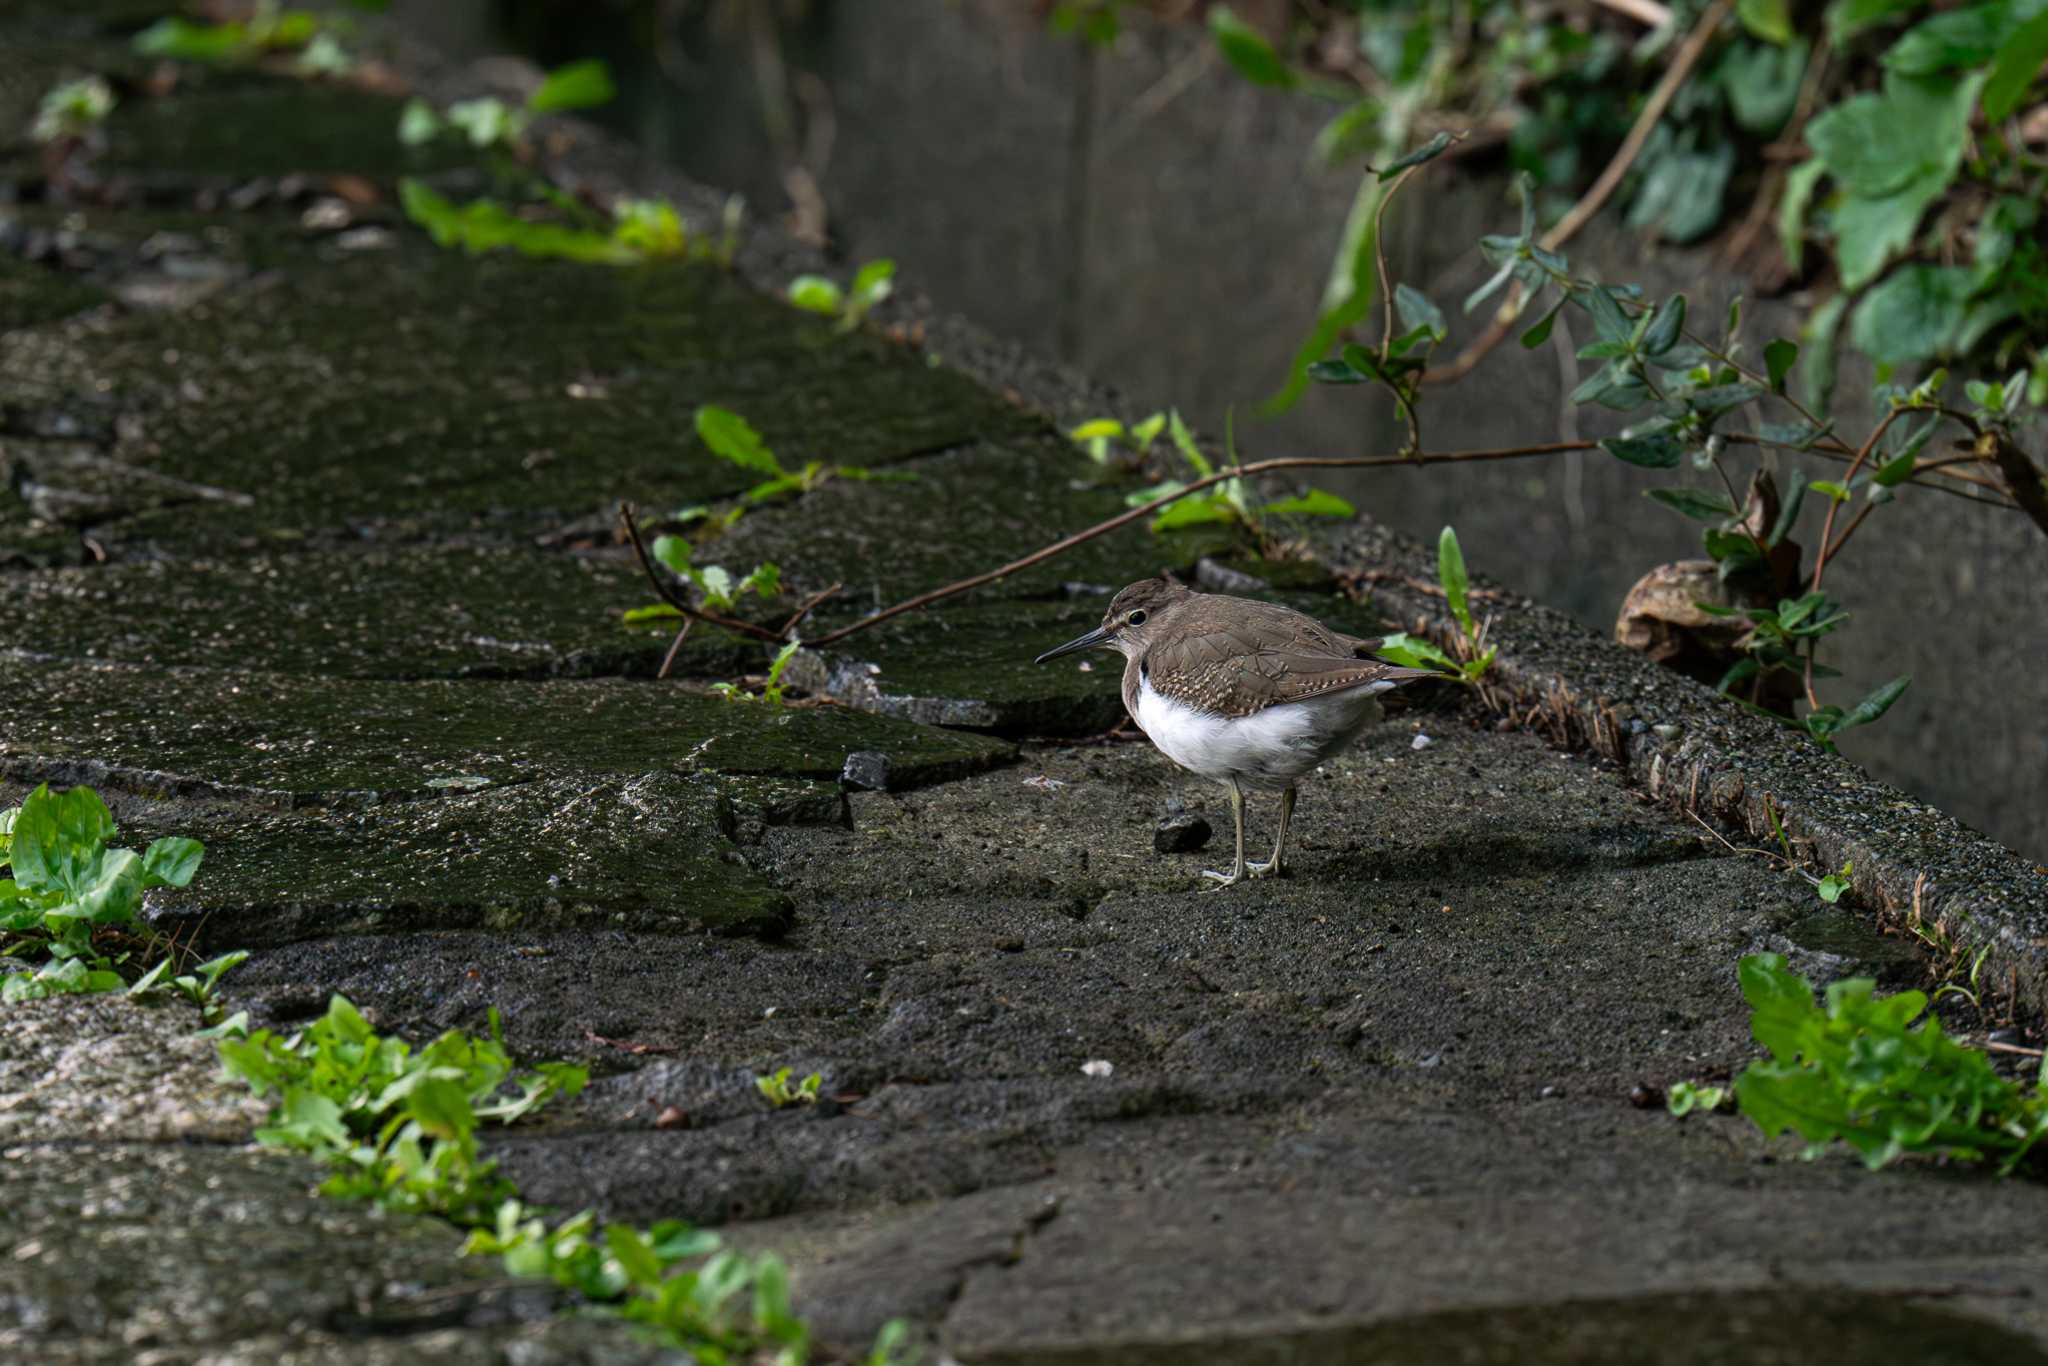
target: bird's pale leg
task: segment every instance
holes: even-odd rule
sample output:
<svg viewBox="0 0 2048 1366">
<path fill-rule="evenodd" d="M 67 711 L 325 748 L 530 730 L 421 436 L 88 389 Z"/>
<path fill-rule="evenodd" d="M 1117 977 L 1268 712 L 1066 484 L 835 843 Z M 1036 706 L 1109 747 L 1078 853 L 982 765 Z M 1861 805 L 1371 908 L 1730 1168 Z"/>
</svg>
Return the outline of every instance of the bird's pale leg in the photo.
<svg viewBox="0 0 2048 1366">
<path fill-rule="evenodd" d="M 1281 799 L 1278 832 L 1273 854 L 1270 860 L 1263 862 L 1254 861 L 1247 864 L 1248 875 L 1254 878 L 1271 875 L 1279 875 L 1282 870 L 1282 857 L 1289 826 L 1290 816 L 1296 800 L 1296 789 L 1291 786 L 1283 790 Z"/>
<path fill-rule="evenodd" d="M 1245 875 L 1246 863 L 1244 855 L 1244 798 L 1241 788 L 1235 779 L 1225 779 L 1229 790 L 1235 829 L 1235 858 L 1231 871 L 1227 874 L 1213 870 L 1204 870 L 1204 877 L 1215 881 L 1218 885 L 1214 890 L 1229 886 L 1240 880 Z"/>
</svg>

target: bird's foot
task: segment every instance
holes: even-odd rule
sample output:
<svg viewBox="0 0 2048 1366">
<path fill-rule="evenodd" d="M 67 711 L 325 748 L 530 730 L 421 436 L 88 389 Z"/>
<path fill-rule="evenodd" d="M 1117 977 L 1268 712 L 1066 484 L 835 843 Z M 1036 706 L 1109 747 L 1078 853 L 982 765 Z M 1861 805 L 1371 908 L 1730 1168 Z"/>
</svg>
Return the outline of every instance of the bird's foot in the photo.
<svg viewBox="0 0 2048 1366">
<path fill-rule="evenodd" d="M 1244 877 L 1243 864 L 1228 873 L 1215 870 L 1204 870 L 1202 876 L 1215 884 L 1204 889 L 1211 892 L 1218 891 L 1235 884 Z"/>
<path fill-rule="evenodd" d="M 1246 865 L 1247 876 L 1254 878 L 1285 875 L 1279 858 L 1266 861 L 1248 861 Z"/>
</svg>

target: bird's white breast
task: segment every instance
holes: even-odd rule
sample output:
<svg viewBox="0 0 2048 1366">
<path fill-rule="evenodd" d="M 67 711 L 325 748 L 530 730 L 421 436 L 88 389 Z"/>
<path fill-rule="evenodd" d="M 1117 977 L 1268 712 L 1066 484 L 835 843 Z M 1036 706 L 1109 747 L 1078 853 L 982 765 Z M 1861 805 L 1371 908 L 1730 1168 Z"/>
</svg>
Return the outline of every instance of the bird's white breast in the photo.
<svg viewBox="0 0 2048 1366">
<path fill-rule="evenodd" d="M 1343 747 L 1380 713 L 1375 695 L 1396 686 L 1386 680 L 1303 700 L 1273 705 L 1244 717 L 1232 718 L 1205 712 L 1162 695 L 1141 677 L 1135 719 L 1157 748 L 1182 767 L 1213 780 L 1233 779 L 1256 786 L 1286 786 Z"/>
</svg>

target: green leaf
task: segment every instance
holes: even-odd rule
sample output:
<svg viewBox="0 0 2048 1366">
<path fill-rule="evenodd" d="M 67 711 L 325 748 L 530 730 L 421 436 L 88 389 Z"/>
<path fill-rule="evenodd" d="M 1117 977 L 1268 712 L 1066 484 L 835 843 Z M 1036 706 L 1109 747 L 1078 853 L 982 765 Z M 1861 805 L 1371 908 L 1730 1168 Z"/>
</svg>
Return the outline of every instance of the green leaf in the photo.
<svg viewBox="0 0 2048 1366">
<path fill-rule="evenodd" d="M 437 111 L 427 101 L 415 96 L 402 109 L 397 134 L 399 141 L 406 146 L 419 146 L 432 141 L 440 135 L 445 125 Z"/>
<path fill-rule="evenodd" d="M 1215 472 L 1212 463 L 1201 450 L 1192 433 L 1180 416 L 1176 408 L 1168 413 L 1168 427 L 1170 439 L 1175 447 L 1187 461 L 1198 477 L 1206 478 Z"/>
<path fill-rule="evenodd" d="M 1870 723 L 1880 718 L 1910 686 L 1912 675 L 1904 675 L 1894 679 L 1874 690 L 1850 709 L 1834 729 L 1838 731 Z"/>
<path fill-rule="evenodd" d="M 684 578 L 694 578 L 695 568 L 691 559 L 692 551 L 690 543 L 686 538 L 669 535 L 656 537 L 651 547 L 653 558 Z"/>
<path fill-rule="evenodd" d="M 1932 75 L 1952 67 L 1975 67 L 1990 61 L 2013 26 L 2013 6 L 2000 0 L 1995 3 L 1970 5 L 1936 14 L 1911 28 L 1885 51 L 1880 59 L 1886 68 L 1912 75 Z"/>
<path fill-rule="evenodd" d="M 132 42 L 133 50 L 141 55 L 176 60 L 207 62 L 221 62 L 240 55 L 249 41 L 247 29 L 240 23 L 204 24 L 174 16 L 165 18 L 136 34 Z"/>
<path fill-rule="evenodd" d="M 1306 494 L 1265 504 L 1262 510 L 1267 515 L 1291 515 L 1347 518 L 1356 517 L 1356 509 L 1351 503 L 1335 494 L 1319 489 L 1310 489 Z"/>
<path fill-rule="evenodd" d="M 1407 168 L 1425 163 L 1436 158 L 1456 140 L 1450 131 L 1440 131 L 1426 144 L 1407 153 L 1378 171 L 1378 178 L 1384 182 Z"/>
<path fill-rule="evenodd" d="M 1889 488 L 1903 483 L 1912 475 L 1917 461 L 1917 449 L 1909 449 L 1881 465 L 1872 473 L 1875 486 Z"/>
<path fill-rule="evenodd" d="M 1682 293 L 1672 296 L 1659 305 L 1650 319 L 1641 341 L 1642 351 L 1651 356 L 1659 356 L 1671 350 L 1681 336 L 1686 314 L 1686 299 Z"/>
<path fill-rule="evenodd" d="M 1647 496 L 1688 517 L 1704 521 L 1715 521 L 1739 516 L 1738 511 L 1724 493 L 1686 488 L 1656 488 L 1644 491 Z"/>
<path fill-rule="evenodd" d="M 180 837 L 165 837 L 152 842 L 145 851 L 142 862 L 142 876 L 144 889 L 160 886 L 184 887 L 189 884 L 203 857 L 204 847 L 199 841 Z"/>
<path fill-rule="evenodd" d="M 1983 88 L 1983 107 L 1986 118 L 1994 122 L 2002 121 L 2016 110 L 2048 60 L 2048 10 L 2044 10 L 2026 22 L 1999 45 L 1988 80 Z"/>
<path fill-rule="evenodd" d="M 1779 337 L 1767 344 L 1764 350 L 1769 386 L 1772 391 L 1781 395 L 1784 391 L 1784 381 L 1797 359 L 1800 350 L 1795 343 Z"/>
<path fill-rule="evenodd" d="M 870 307 L 886 299 L 892 291 L 896 264 L 892 259 L 880 258 L 864 263 L 857 271 L 852 284 L 851 292 L 855 298 L 863 301 Z"/>
<path fill-rule="evenodd" d="M 1125 430 L 1124 425 L 1118 420 L 1111 418 L 1101 418 L 1085 422 L 1071 429 L 1068 434 L 1069 438 L 1077 442 L 1084 442 L 1107 438 L 1111 439 L 1122 436 Z"/>
<path fill-rule="evenodd" d="M 666 603 L 661 603 L 625 610 L 622 615 L 623 624 L 630 626 L 659 621 L 681 620 L 684 615 L 678 608 Z"/>
<path fill-rule="evenodd" d="M 1809 410 L 1824 411 L 1829 405 L 1836 379 L 1835 339 L 1850 296 L 1837 293 L 1809 314 L 1801 330 L 1802 350 L 1807 362 L 1800 367 L 1802 399 Z"/>
<path fill-rule="evenodd" d="M 1327 359 L 1311 363 L 1307 369 L 1308 377 L 1318 383 L 1331 384 L 1355 384 L 1369 382 L 1375 376 L 1355 368 L 1343 359 Z"/>
<path fill-rule="evenodd" d="M 787 476 L 787 472 L 764 443 L 760 434 L 735 412 L 715 405 L 702 405 L 695 411 L 694 423 L 697 434 L 712 453 L 743 468 L 777 476 Z"/>
<path fill-rule="evenodd" d="M 527 102 L 527 107 L 536 114 L 594 107 L 610 102 L 616 94 L 606 63 L 596 58 L 565 65 L 549 73 Z"/>
<path fill-rule="evenodd" d="M 1596 284 L 1578 287 L 1571 290 L 1569 297 L 1589 314 L 1594 322 L 1598 338 L 1602 341 L 1628 343 L 1634 338 L 1634 325 L 1608 288 Z"/>
<path fill-rule="evenodd" d="M 829 316 L 838 314 L 843 301 L 843 293 L 835 282 L 823 276 L 806 274 L 793 279 L 787 289 L 790 303 L 799 309 Z"/>
<path fill-rule="evenodd" d="M 1679 439 L 1667 432 L 1658 432 L 1634 437 L 1609 437 L 1600 442 L 1601 447 L 1625 462 L 1644 467 L 1661 469 L 1674 468 L 1680 464 L 1684 448 Z"/>
<path fill-rule="evenodd" d="M 1333 165 L 1348 158 L 1369 152 L 1380 143 L 1383 108 L 1377 101 L 1368 98 L 1359 100 L 1330 120 L 1317 134 L 1314 145 L 1317 157 L 1326 165 Z"/>
<path fill-rule="evenodd" d="M 1812 158 L 1800 163 L 1787 174 L 1778 217 L 1778 230 L 1780 243 L 1790 269 L 1796 275 L 1802 268 L 1807 212 L 1814 190 L 1827 171 L 1827 164 L 1818 158 Z"/>
<path fill-rule="evenodd" d="M 1809 60 L 1811 46 L 1803 37 L 1780 45 L 1740 41 L 1731 45 L 1718 66 L 1718 80 L 1737 122 L 1745 130 L 1766 137 L 1782 129 L 1797 101 Z"/>
<path fill-rule="evenodd" d="M 1438 566 L 1440 585 L 1444 590 L 1449 608 L 1468 636 L 1473 632 L 1473 623 L 1468 604 L 1468 578 L 1466 565 L 1454 527 L 1446 525 L 1440 533 L 1438 551 Z"/>
<path fill-rule="evenodd" d="M 665 1267 L 644 1236 L 630 1227 L 615 1223 L 605 1225 L 604 1234 L 607 1249 L 618 1262 L 630 1282 L 644 1288 L 657 1287 L 663 1279 Z"/>
<path fill-rule="evenodd" d="M 1396 633 L 1382 639 L 1372 651 L 1374 657 L 1407 667 L 1426 668 L 1439 668 L 1457 671 L 1459 667 L 1455 660 L 1429 640 L 1404 633 Z"/>
<path fill-rule="evenodd" d="M 143 995 L 158 986 L 171 967 L 171 959 L 162 959 L 142 977 L 129 987 L 126 994 L 131 997 Z"/>
<path fill-rule="evenodd" d="M 1241 76 L 1259 85 L 1285 88 L 1294 86 L 1299 78 L 1260 32 L 1237 17 L 1227 5 L 1217 5 L 1208 11 L 1208 27 L 1223 56 Z"/>
<path fill-rule="evenodd" d="M 1560 299 L 1542 318 L 1539 322 L 1523 333 L 1520 338 L 1521 345 L 1527 349 L 1534 349 L 1545 343 L 1551 335 L 1556 316 L 1567 301 Z"/>
<path fill-rule="evenodd" d="M 1850 342 L 1880 364 L 1899 366 L 1955 353 L 1974 283 L 1974 272 L 1968 267 L 1910 263 L 1897 269 L 1864 295 L 1851 320 Z"/>
<path fill-rule="evenodd" d="M 1815 480 L 1810 483 L 1809 487 L 1836 502 L 1846 501 L 1850 496 L 1850 491 L 1843 485 L 1834 481 Z"/>
<path fill-rule="evenodd" d="M 1426 329 L 1434 340 L 1441 341 L 1446 334 L 1445 318 L 1441 311 L 1426 295 L 1404 282 L 1395 286 L 1396 310 L 1404 326 L 1410 329 Z"/>
<path fill-rule="evenodd" d="M 1783 44 L 1791 41 L 1793 33 L 1787 0 L 1738 0 L 1737 13 L 1742 24 L 1749 32 L 1771 43 Z"/>
<path fill-rule="evenodd" d="M 1919 8 L 1920 0 L 1833 0 L 1826 10 L 1826 23 L 1831 41 L 1839 45 L 1862 30 L 1905 12 Z"/>
</svg>

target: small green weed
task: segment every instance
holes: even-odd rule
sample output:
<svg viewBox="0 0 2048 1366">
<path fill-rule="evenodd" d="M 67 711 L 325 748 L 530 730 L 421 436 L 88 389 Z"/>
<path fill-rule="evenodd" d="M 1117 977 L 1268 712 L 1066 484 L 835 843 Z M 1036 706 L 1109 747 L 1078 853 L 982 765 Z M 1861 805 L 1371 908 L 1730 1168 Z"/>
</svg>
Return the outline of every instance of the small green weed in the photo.
<svg viewBox="0 0 2048 1366">
<path fill-rule="evenodd" d="M 598 107 L 610 102 L 617 93 L 605 62 L 593 59 L 568 64 L 550 72 L 522 105 L 513 106 L 491 96 L 457 102 L 440 111 L 418 96 L 409 101 L 401 112 L 397 138 L 406 146 L 419 146 L 444 137 L 459 137 L 478 150 L 518 151 L 534 119 L 545 114 Z"/>
<path fill-rule="evenodd" d="M 1477 684 L 1497 656 L 1498 647 L 1485 645 L 1486 626 L 1476 621 L 1470 609 L 1469 575 L 1455 529 L 1446 525 L 1439 537 L 1439 582 L 1459 630 L 1456 657 L 1426 639 L 1402 632 L 1384 638 L 1374 653 L 1380 657 L 1410 667 L 1442 669 L 1466 684 Z"/>
<path fill-rule="evenodd" d="M 534 216 L 541 211 L 517 212 L 488 197 L 458 205 L 414 178 L 400 180 L 400 201 L 408 216 L 444 248 L 457 248 L 473 255 L 508 249 L 529 257 L 623 266 L 658 258 L 703 259 L 728 264 L 737 239 L 737 207 L 729 211 L 727 235 L 717 243 L 691 235 L 673 206 L 663 201 L 627 200 L 614 204 L 609 225 Z M 579 220 L 590 219 L 590 210 L 557 194 L 546 194 L 547 203 Z"/>
<path fill-rule="evenodd" d="M 219 982 L 224 975 L 247 960 L 251 954 L 246 950 L 236 950 L 194 966 L 190 972 L 170 977 L 168 985 L 198 1009 L 211 1028 L 201 1032 L 222 1035 L 246 1033 L 247 1012 L 238 1012 L 236 1016 L 223 1021 L 219 995 Z M 127 994 L 133 998 L 163 987 L 172 966 L 171 960 L 166 957 L 129 988 Z"/>
<path fill-rule="evenodd" d="M 15 960 L 47 959 L 35 972 L 13 971 L 0 980 L 0 1001 L 10 1002 L 60 994 L 118 991 L 127 985 L 118 969 L 128 956 L 106 957 L 94 945 L 95 930 L 134 930 L 144 892 L 155 887 L 188 885 L 205 852 L 200 842 L 179 836 L 155 840 L 143 853 L 108 846 L 117 833 L 110 811 L 94 791 L 81 785 L 58 794 L 44 784 L 28 796 L 20 807 L 0 812 L 0 865 L 11 864 L 12 877 L 0 881 L 0 934 L 7 942 L 0 955 Z"/>
<path fill-rule="evenodd" d="M 305 75 L 332 75 L 345 73 L 355 65 L 343 42 L 353 36 L 353 26 L 347 17 L 309 9 L 286 9 L 274 0 L 258 0 L 248 18 L 209 23 L 176 16 L 167 17 L 136 34 L 132 46 L 139 55 L 214 65 L 246 64 L 275 54 L 297 52 L 296 70 Z M 358 10 L 377 12 L 387 9 L 389 0 L 348 0 Z"/>
<path fill-rule="evenodd" d="M 776 598 L 780 593 L 779 568 L 772 562 L 763 562 L 739 580 L 720 565 L 694 565 L 692 543 L 680 536 L 661 536 L 654 540 L 651 549 L 654 558 L 698 590 L 704 611 L 721 614 L 730 614 L 742 597 L 751 593 L 764 600 Z M 677 618 L 682 614 L 668 603 L 629 610 L 625 615 L 626 624 Z"/>
<path fill-rule="evenodd" d="M 754 428 L 736 412 L 714 405 L 702 405 L 694 413 L 694 427 L 700 439 L 711 453 L 741 468 L 768 477 L 740 495 L 744 504 L 757 505 L 813 490 L 835 478 L 862 481 L 910 481 L 917 475 L 906 471 L 875 471 L 862 467 L 832 464 L 817 460 L 807 462 L 800 470 L 785 467 Z"/>
<path fill-rule="evenodd" d="M 711 684 L 711 691 L 733 702 L 763 702 L 771 706 L 783 705 L 785 691 L 781 680 L 790 662 L 803 645 L 801 639 L 791 639 L 780 648 L 771 662 L 762 693 L 754 694 L 735 684 L 724 682 Z"/>
<path fill-rule="evenodd" d="M 1695 1111 L 1711 1112 L 1722 1107 L 1730 1097 L 1729 1088 L 1686 1081 L 1680 1081 L 1672 1085 L 1667 1093 L 1666 1104 L 1669 1114 L 1681 1117 Z"/>
<path fill-rule="evenodd" d="M 1303 516 L 1347 518 L 1357 514 L 1352 504 L 1334 494 L 1314 487 L 1297 496 L 1266 503 L 1244 479 L 1230 478 L 1164 506 L 1149 524 L 1154 533 L 1201 525 L 1224 525 L 1238 528 L 1257 541 L 1262 550 L 1273 550 L 1270 521 L 1274 517 Z M 1154 414 L 1129 427 L 1112 418 L 1091 420 L 1072 429 L 1068 436 L 1083 447 L 1098 465 L 1118 463 L 1116 452 L 1122 450 L 1122 463 L 1134 468 L 1149 458 L 1162 431 L 1193 475 L 1193 480 L 1170 478 L 1126 495 L 1126 506 L 1137 507 L 1178 493 L 1195 480 L 1208 479 L 1218 473 L 1176 410 Z M 1234 442 L 1234 416 L 1226 415 L 1226 469 L 1240 464 Z"/>
<path fill-rule="evenodd" d="M 887 258 L 864 263 L 858 270 L 850 286 L 844 290 L 835 282 L 824 276 L 805 274 L 791 281 L 788 291 L 789 302 L 800 309 L 838 318 L 841 331 L 851 331 L 857 328 L 873 308 L 892 294 L 895 263 Z"/>
<path fill-rule="evenodd" d="M 795 1103 L 812 1104 L 817 1102 L 822 1081 L 821 1073 L 813 1073 L 792 1086 L 790 1081 L 792 1069 L 785 1066 L 770 1074 L 756 1076 L 755 1085 L 772 1106 L 779 1108 Z"/>
<path fill-rule="evenodd" d="M 69 139 L 80 139 L 92 136 L 115 107 L 116 98 L 109 84 L 96 74 L 58 84 L 41 98 L 31 130 L 32 140 L 46 145 Z"/>
<path fill-rule="evenodd" d="M 1751 1032 L 1772 1056 L 1750 1064 L 1734 1082 L 1739 1107 L 1768 1137 L 1793 1131 L 1809 1142 L 1804 1156 L 1816 1157 L 1836 1140 L 1848 1143 L 1873 1170 L 1911 1152 L 1969 1160 L 1998 1160 L 2001 1172 L 2011 1172 L 2048 1133 L 2048 1058 L 2031 1090 L 1997 1074 L 1984 1054 L 1953 1041 L 1932 1014 L 1914 1026 L 1929 1004 L 1926 994 L 1909 990 L 1879 1000 L 1868 977 L 1832 983 L 1817 1006 L 1812 985 L 1788 968 L 1782 955 L 1750 954 L 1740 961 L 1741 990 L 1752 1009 Z"/>
</svg>

